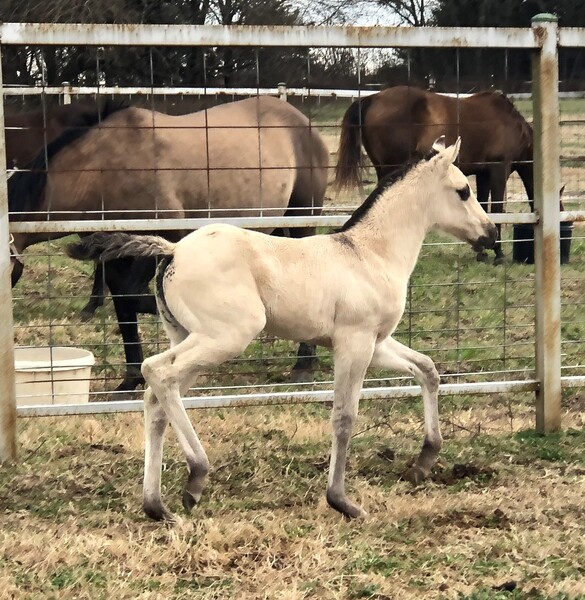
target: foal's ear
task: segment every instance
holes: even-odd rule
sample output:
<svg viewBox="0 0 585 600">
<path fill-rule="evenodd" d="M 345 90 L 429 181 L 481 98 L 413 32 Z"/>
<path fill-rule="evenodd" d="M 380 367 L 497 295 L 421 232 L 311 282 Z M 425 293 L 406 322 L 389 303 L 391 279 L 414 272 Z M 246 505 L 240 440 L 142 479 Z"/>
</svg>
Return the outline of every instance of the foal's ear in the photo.
<svg viewBox="0 0 585 600">
<path fill-rule="evenodd" d="M 458 155 L 460 150 L 461 143 L 461 139 L 459 136 L 456 141 L 452 146 L 447 149 L 447 151 L 451 151 L 450 161 L 452 165 L 453 164 L 457 158 Z"/>
<path fill-rule="evenodd" d="M 445 136 L 443 135 L 438 138 L 435 141 L 432 145 L 432 148 L 433 154 L 437 154 L 445 149 Z"/>
<path fill-rule="evenodd" d="M 445 147 L 445 136 L 442 136 L 434 142 L 431 153 L 435 156 L 440 156 L 439 161 L 446 166 L 454 163 L 459 153 L 461 143 L 461 139 L 459 136 L 453 146 Z"/>
</svg>

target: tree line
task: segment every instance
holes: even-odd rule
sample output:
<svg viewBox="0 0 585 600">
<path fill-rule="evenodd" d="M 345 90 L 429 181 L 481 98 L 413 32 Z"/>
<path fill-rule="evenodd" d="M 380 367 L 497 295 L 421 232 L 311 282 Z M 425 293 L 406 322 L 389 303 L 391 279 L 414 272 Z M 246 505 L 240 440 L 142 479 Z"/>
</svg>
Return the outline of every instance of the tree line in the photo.
<svg viewBox="0 0 585 600">
<path fill-rule="evenodd" d="M 361 52 L 345 49 L 189 47 L 180 48 L 9 47 L 3 48 L 3 73 L 5 85 L 59 85 L 66 80 L 74 85 L 237 86 L 275 87 L 282 80 L 290 86 L 330 87 L 357 87 L 358 81 L 363 85 L 388 85 L 412 83 L 441 90 L 471 91 L 493 87 L 509 91 L 529 90 L 531 74 L 529 50 L 441 49 L 386 52 Z M 585 13 L 580 0 L 381 0 L 315 0 L 304 3 L 284 0 L 55 0 L 1 0 L 0 21 L 12 22 L 273 25 L 318 25 L 352 23 L 369 7 L 375 6 L 382 24 L 403 24 L 413 26 L 493 26 L 526 27 L 537 12 L 552 12 L 558 16 L 560 25 L 585 26 Z M 563 89 L 585 89 L 585 62 L 582 49 L 562 49 L 560 59 L 560 80 Z"/>
</svg>

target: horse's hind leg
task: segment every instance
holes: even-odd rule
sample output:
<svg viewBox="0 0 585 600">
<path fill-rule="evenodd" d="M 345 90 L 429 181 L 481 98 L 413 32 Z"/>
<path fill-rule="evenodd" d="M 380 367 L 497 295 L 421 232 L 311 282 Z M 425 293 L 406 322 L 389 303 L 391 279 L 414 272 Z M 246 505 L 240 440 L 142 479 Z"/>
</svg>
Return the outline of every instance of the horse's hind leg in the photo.
<svg viewBox="0 0 585 600">
<path fill-rule="evenodd" d="M 169 350 L 145 360 L 142 367 L 142 371 L 149 386 L 161 404 L 175 432 L 186 459 L 188 467 L 188 477 L 183 496 L 183 506 L 189 512 L 201 497 L 209 467 L 208 458 L 195 431 L 192 426 L 181 400 L 181 393 L 186 391 L 194 379 L 206 368 L 213 367 L 241 353 L 258 333 L 263 329 L 265 322 L 264 312 L 251 318 L 242 318 L 236 327 L 225 327 L 225 335 L 214 339 L 199 333 L 190 333 L 185 340 Z"/>
<path fill-rule="evenodd" d="M 111 293 L 122 339 L 124 346 L 126 370 L 124 378 L 115 391 L 119 392 L 135 390 L 137 386 L 144 382 L 140 367 L 143 360 L 143 354 L 139 336 L 137 318 L 136 299 L 131 296 L 128 287 L 128 274 L 132 267 L 132 259 L 119 259 L 108 262 L 105 266 L 106 282 Z"/>
<path fill-rule="evenodd" d="M 146 515 L 155 520 L 162 520 L 172 522 L 176 519 L 163 503 L 161 495 L 161 475 L 164 438 L 169 420 L 163 407 L 150 387 L 147 387 L 144 397 L 145 457 L 143 487 L 143 509 Z M 175 346 L 186 337 L 186 332 L 177 330 L 170 332 L 167 328 L 171 342 L 171 347 Z M 187 391 L 181 390 L 182 394 Z"/>
<path fill-rule="evenodd" d="M 316 356 L 316 347 L 312 345 L 303 342 L 299 344 L 297 355 L 297 359 L 291 371 L 290 380 L 293 383 L 305 383 L 313 380 L 313 372 L 318 365 L 318 359 Z"/>
<path fill-rule="evenodd" d="M 85 307 L 81 311 L 81 317 L 82 321 L 88 321 L 94 314 L 96 309 L 104 305 L 105 287 L 103 263 L 96 261 L 95 265 L 92 290 L 91 295 Z"/>
<path fill-rule="evenodd" d="M 172 522 L 175 518 L 162 502 L 161 493 L 161 476 L 164 436 L 169 421 L 163 408 L 151 388 L 147 388 L 144 397 L 145 458 L 143 486 L 143 509 L 146 515 L 155 520 L 163 520 Z"/>
<path fill-rule="evenodd" d="M 510 174 L 510 165 L 504 163 L 493 166 L 491 170 L 491 212 L 500 214 L 504 213 L 505 205 L 504 207 L 507 180 Z M 494 264 L 501 264 L 504 259 L 504 254 L 501 245 L 501 223 L 496 225 L 497 231 L 497 240 L 494 249 L 495 255 Z"/>
<path fill-rule="evenodd" d="M 371 366 L 384 368 L 412 375 L 421 388 L 424 407 L 425 435 L 423 446 L 414 466 L 409 469 L 405 475 L 406 479 L 414 484 L 418 484 L 428 475 L 437 458 L 442 445 L 442 439 L 439 426 L 438 403 L 438 389 L 440 378 L 432 360 L 426 356 L 417 352 L 389 337 L 376 345 L 372 359 Z"/>
<path fill-rule="evenodd" d="M 476 174 L 477 198 L 485 212 L 489 212 L 490 177 L 490 170 L 481 171 Z M 488 262 L 488 253 L 484 250 L 477 252 L 476 258 L 478 262 Z"/>
</svg>

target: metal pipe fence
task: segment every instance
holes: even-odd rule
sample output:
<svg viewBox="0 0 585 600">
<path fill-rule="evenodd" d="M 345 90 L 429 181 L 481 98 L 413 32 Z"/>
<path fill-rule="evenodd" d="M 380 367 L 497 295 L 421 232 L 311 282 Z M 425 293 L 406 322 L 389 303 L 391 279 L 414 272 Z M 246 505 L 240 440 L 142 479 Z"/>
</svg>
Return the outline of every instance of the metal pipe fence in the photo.
<svg viewBox="0 0 585 600">
<path fill-rule="evenodd" d="M 523 212 L 521 196 L 511 181 L 508 197 L 509 213 L 491 215 L 494 221 L 507 226 L 534 225 L 534 267 L 512 263 L 481 269 L 463 245 L 430 237 L 410 283 L 406 312 L 395 337 L 434 358 L 442 374 L 441 395 L 535 392 L 538 430 L 549 431 L 560 428 L 561 389 L 585 386 L 583 299 L 585 247 L 580 172 L 579 110 L 575 108 L 565 120 L 559 110 L 557 53 L 559 46 L 585 46 L 585 32 L 559 29 L 550 15 L 534 21 L 532 28 L 434 28 L 135 26 L 0 24 L 0 54 L 5 45 L 153 46 L 355 48 L 459 48 L 517 48 L 533 53 L 532 111 L 535 142 L 535 212 Z M 140 400 L 118 400 L 111 388 L 124 362 L 116 337 L 116 324 L 110 305 L 92 322 L 82 323 L 75 314 L 89 293 L 83 291 L 92 265 L 73 265 L 63 258 L 63 244 L 55 240 L 67 234 L 101 231 L 167 232 L 192 230 L 210 223 L 230 223 L 252 229 L 340 227 L 363 195 L 357 193 L 341 197 L 328 190 L 323 210 L 310 215 L 253 206 L 236 216 L 211 207 L 173 217 L 167 208 L 162 218 L 153 218 L 152 211 L 121 213 L 114 220 L 102 211 L 52 211 L 34 220 L 9 221 L 7 178 L 19 170 L 6 163 L 5 149 L 0 138 L 0 247 L 9 248 L 10 235 L 31 234 L 48 237 L 48 245 L 30 248 L 32 274 L 11 291 L 9 253 L 0 253 L 0 367 L 5 375 L 0 382 L 0 460 L 14 458 L 16 452 L 15 419 L 19 416 L 78 414 L 141 410 Z M 292 361 L 293 347 L 265 336 L 222 370 L 206 373 L 185 403 L 188 408 L 330 401 L 331 365 L 329 353 L 319 351 L 320 372 L 315 381 L 293 385 L 283 378 Z M 92 403 L 65 404 L 51 376 L 47 402 L 33 407 L 22 393 L 15 401 L 14 340 L 18 346 L 82 346 L 92 350 L 96 358 L 91 384 Z M 81 86 L 3 87 L 0 72 L 0 90 L 7 96 L 64 94 L 65 103 L 77 95 L 254 96 L 266 93 L 280 96 L 352 98 L 373 94 L 373 90 L 326 90 L 319 88 L 196 88 Z M 419 395 L 419 389 L 407 380 L 376 372 L 364 383 L 363 398 L 405 398 Z M 146 354 L 165 346 L 156 317 L 149 318 L 140 326 Z M 311 126 L 320 129 L 333 156 L 339 124 L 336 118 L 319 119 L 309 112 Z M 573 222 L 571 262 L 561 269 L 561 223 Z M 158 164 L 150 168 L 155 178 L 174 168 Z M 503 241 L 507 256 L 513 254 L 516 241 L 506 237 Z M 559 207 L 559 188 L 566 179 L 568 188 Z M 583 94 L 571 93 L 564 98 L 579 103 Z M 0 102 L 0 128 L 5 120 Z"/>
</svg>

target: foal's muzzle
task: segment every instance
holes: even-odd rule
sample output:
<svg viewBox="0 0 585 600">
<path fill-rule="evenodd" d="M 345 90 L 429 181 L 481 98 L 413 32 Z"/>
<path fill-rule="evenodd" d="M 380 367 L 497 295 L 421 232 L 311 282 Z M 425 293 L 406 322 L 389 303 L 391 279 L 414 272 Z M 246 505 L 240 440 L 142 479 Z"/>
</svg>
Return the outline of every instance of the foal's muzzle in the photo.
<svg viewBox="0 0 585 600">
<path fill-rule="evenodd" d="M 490 222 L 486 229 L 485 234 L 481 236 L 477 239 L 471 244 L 474 251 L 479 252 L 485 249 L 490 249 L 494 247 L 496 243 L 498 236 L 497 228 L 494 224 Z"/>
</svg>

